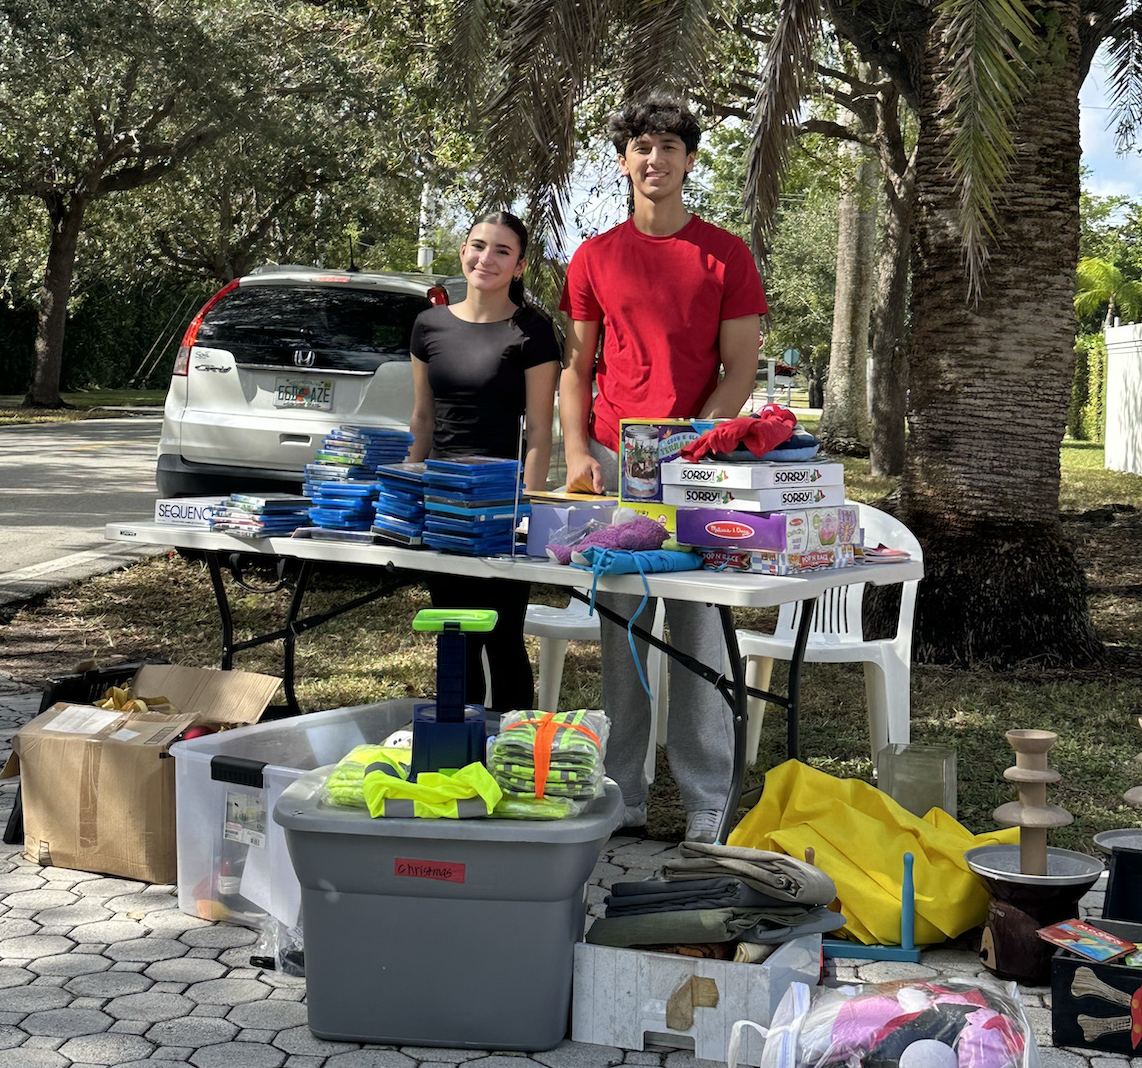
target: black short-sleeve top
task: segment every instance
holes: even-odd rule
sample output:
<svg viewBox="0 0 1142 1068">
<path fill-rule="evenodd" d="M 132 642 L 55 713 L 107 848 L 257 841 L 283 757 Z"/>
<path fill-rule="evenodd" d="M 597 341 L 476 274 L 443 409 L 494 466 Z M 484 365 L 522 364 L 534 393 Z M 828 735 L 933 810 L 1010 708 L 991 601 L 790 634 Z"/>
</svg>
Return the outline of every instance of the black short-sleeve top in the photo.
<svg viewBox="0 0 1142 1068">
<path fill-rule="evenodd" d="M 423 311 L 414 322 L 410 345 L 412 356 L 428 364 L 428 380 L 434 396 L 435 410 L 432 458 L 445 458 L 477 454 L 517 458 L 519 446 L 520 418 L 526 407 L 526 370 L 562 358 L 551 323 L 535 309 L 522 308 L 510 319 L 484 323 L 464 322 L 443 305 Z"/>
</svg>

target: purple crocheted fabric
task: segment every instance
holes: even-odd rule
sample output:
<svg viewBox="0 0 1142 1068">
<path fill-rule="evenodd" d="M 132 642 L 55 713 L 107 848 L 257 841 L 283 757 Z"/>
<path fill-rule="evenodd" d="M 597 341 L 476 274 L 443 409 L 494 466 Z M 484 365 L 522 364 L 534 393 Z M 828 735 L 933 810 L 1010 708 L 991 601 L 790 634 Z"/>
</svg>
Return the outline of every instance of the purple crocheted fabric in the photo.
<svg viewBox="0 0 1142 1068">
<path fill-rule="evenodd" d="M 641 515 L 626 523 L 613 524 L 589 534 L 580 542 L 574 545 L 548 544 L 546 548 L 548 556 L 562 564 L 570 564 L 572 551 L 580 551 L 593 546 L 605 548 L 638 550 L 659 549 L 668 536 L 668 532 L 663 525 L 645 516 Z"/>
</svg>

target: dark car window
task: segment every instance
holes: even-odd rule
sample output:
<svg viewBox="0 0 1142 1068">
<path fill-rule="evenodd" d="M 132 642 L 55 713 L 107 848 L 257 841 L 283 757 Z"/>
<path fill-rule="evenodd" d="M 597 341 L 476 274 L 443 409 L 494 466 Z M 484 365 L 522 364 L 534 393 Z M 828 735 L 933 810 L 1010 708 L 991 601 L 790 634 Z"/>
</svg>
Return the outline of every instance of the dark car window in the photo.
<svg viewBox="0 0 1142 1068">
<path fill-rule="evenodd" d="M 313 351 L 316 356 L 315 369 L 371 370 L 385 361 L 409 358 L 409 342 L 414 319 L 431 304 L 426 296 L 351 288 L 346 286 L 300 284 L 288 285 L 241 286 L 208 312 L 198 335 L 198 344 L 230 349 L 238 363 L 291 366 L 297 349 Z"/>
</svg>

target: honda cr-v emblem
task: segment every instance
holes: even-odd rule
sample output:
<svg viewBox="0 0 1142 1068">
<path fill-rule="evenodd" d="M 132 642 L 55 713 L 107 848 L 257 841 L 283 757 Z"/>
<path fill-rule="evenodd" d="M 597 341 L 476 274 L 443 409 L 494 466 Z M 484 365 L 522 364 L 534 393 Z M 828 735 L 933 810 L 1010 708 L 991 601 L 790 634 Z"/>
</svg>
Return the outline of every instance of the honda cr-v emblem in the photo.
<svg viewBox="0 0 1142 1068">
<path fill-rule="evenodd" d="M 295 350 L 293 354 L 293 359 L 295 366 L 302 367 L 313 367 L 315 363 L 315 352 L 312 350 Z"/>
</svg>

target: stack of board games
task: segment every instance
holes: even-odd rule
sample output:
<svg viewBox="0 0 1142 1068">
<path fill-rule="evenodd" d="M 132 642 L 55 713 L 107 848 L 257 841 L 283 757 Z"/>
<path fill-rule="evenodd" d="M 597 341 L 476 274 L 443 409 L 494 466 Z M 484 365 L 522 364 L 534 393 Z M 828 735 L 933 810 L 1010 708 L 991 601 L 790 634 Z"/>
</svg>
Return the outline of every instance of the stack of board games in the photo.
<svg viewBox="0 0 1142 1068">
<path fill-rule="evenodd" d="M 793 462 L 704 460 L 693 462 L 678 458 L 660 464 L 663 503 L 674 506 L 678 540 L 695 548 L 703 556 L 705 567 L 787 575 L 853 566 L 857 561 L 856 545 L 861 540 L 854 507 L 846 506 L 842 463 L 815 459 Z"/>
<path fill-rule="evenodd" d="M 377 495 L 374 503 L 375 511 L 371 531 L 380 540 L 400 545 L 417 546 L 423 543 L 425 515 L 424 486 L 425 462 L 409 462 L 379 465 L 376 472 Z"/>
<path fill-rule="evenodd" d="M 233 493 L 211 517 L 210 526 L 212 531 L 253 538 L 289 535 L 307 522 L 311 498 L 304 495 L 271 492 L 262 494 Z"/>
<path fill-rule="evenodd" d="M 473 555 L 490 555 L 512 551 L 515 531 L 521 517 L 530 513 L 530 506 L 522 500 L 522 465 L 514 460 L 474 456 L 449 460 L 426 460 L 424 476 L 426 517 L 424 523 L 423 543 L 431 548 Z"/>
</svg>

